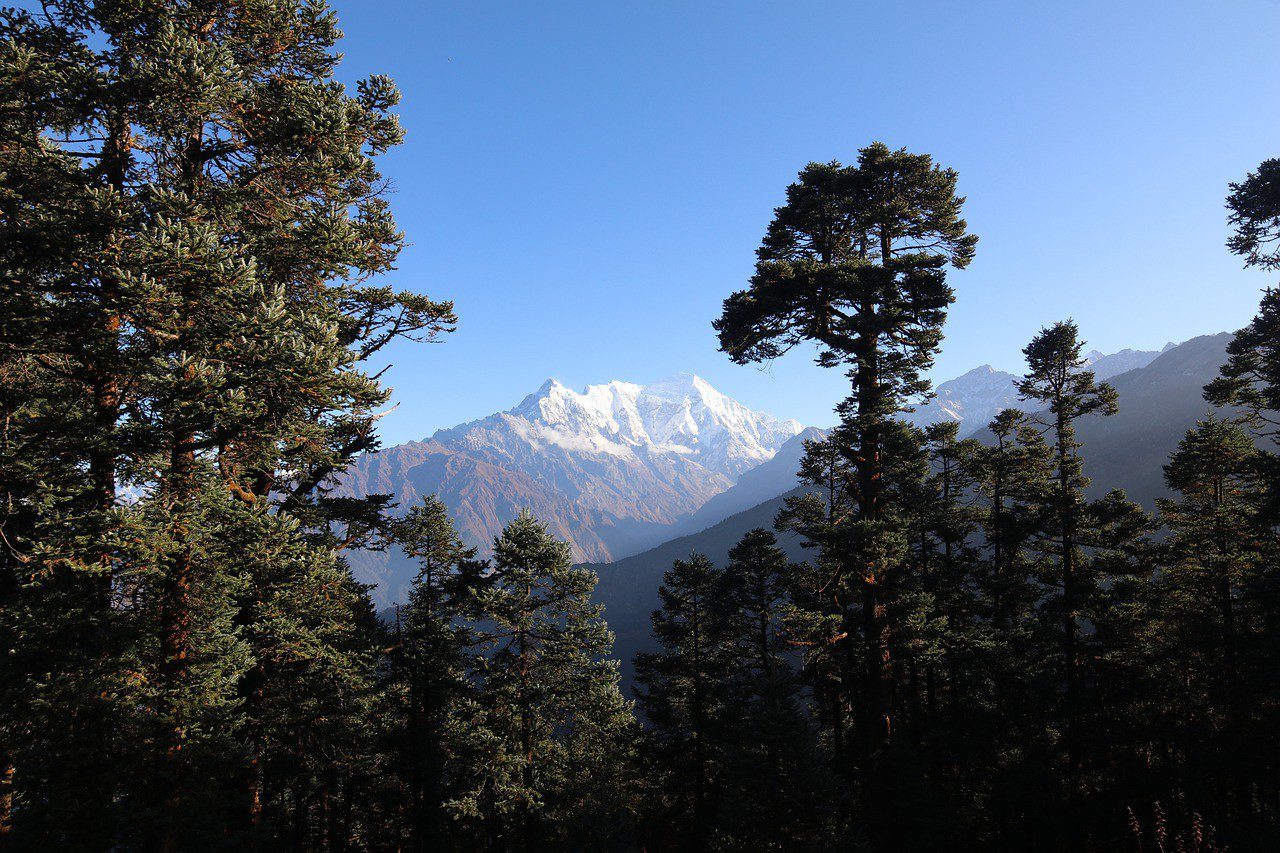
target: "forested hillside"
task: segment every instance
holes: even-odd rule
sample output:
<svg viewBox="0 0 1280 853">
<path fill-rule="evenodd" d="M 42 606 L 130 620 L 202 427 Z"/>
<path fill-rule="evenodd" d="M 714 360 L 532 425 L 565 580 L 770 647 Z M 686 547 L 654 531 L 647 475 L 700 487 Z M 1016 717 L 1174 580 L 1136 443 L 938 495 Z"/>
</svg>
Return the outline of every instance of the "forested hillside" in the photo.
<svg viewBox="0 0 1280 853">
<path fill-rule="evenodd" d="M 1206 335 L 1169 348 L 1143 367 L 1123 372 L 1111 378 L 1120 404 L 1115 416 L 1081 422 L 1079 430 L 1085 473 L 1090 480 L 1086 496 L 1101 499 L 1109 489 L 1119 488 L 1149 511 L 1155 511 L 1158 499 L 1170 496 L 1161 468 L 1186 433 L 1215 409 L 1203 399 L 1203 387 L 1215 377 L 1226 358 L 1230 334 Z M 771 529 L 786 500 L 814 490 L 814 486 L 797 485 L 801 460 L 781 454 L 768 464 L 767 482 L 775 487 L 773 497 L 703 530 L 674 539 L 643 553 L 611 563 L 591 566 L 601 577 L 595 596 L 606 608 L 607 619 L 618 637 L 615 646 L 626 678 L 631 674 L 628 663 L 635 652 L 649 650 L 654 642 L 649 630 L 649 615 L 657 606 L 662 576 L 674 560 L 696 553 L 707 555 L 717 566 L 723 566 L 733 545 L 754 528 Z M 792 560 L 812 559 L 813 553 L 803 547 L 797 534 L 781 530 L 777 541 Z M 997 440 L 989 427 L 973 433 L 973 441 L 989 446 Z M 1016 389 L 1010 402 L 1014 408 L 1028 405 L 1017 401 Z M 790 478 L 781 475 L 781 465 L 790 466 Z"/>
<path fill-rule="evenodd" d="M 802 427 L 748 410 L 691 376 L 649 386 L 545 387 L 514 409 L 378 459 L 385 353 L 450 338 L 461 322 L 451 301 L 386 285 L 405 245 L 379 163 L 403 138 L 395 83 L 375 75 L 346 86 L 335 76 L 343 33 L 321 0 L 62 0 L 0 11 L 0 798 L 0 847 L 6 850 L 639 851 L 1276 850 L 1280 838 L 1280 289 L 1267 287 L 1255 318 L 1234 334 L 1196 338 L 1106 382 L 1092 370 L 1085 329 L 1052 317 L 1026 342 L 1014 409 L 994 384 L 967 409 L 992 415 L 980 438 L 965 437 L 955 416 L 922 425 L 905 416 L 927 399 L 956 278 L 979 255 L 956 170 L 911 149 L 848 142 L 849 160 L 804 164 L 763 231 L 752 270 L 710 323 L 722 355 L 740 366 L 805 355 L 848 385 L 829 430 L 788 445 Z M 798 461 L 799 487 L 608 570 L 587 566 L 562 491 L 625 520 L 663 523 L 721 493 L 724 511 L 773 489 Z M 1227 188 L 1228 250 L 1257 271 L 1280 272 L 1280 160 L 1268 160 Z M 381 619 L 350 555 L 395 547 L 415 566 L 403 603 Z M 485 467 L 474 505 L 484 518 L 454 518 L 446 499 L 457 466 Z M 583 488 L 591 465 L 621 470 L 626 494 Z M 402 507 L 380 490 L 408 471 L 416 493 Z M 493 534 L 482 553 L 460 522 Z"/>
</svg>

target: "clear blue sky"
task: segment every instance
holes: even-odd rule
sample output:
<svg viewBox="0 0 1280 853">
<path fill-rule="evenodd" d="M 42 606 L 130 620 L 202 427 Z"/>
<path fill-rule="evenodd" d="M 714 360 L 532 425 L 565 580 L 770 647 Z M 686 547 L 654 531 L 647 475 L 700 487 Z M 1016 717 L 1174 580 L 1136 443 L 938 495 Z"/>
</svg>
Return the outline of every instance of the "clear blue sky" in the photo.
<svg viewBox="0 0 1280 853">
<path fill-rule="evenodd" d="M 456 301 L 462 328 L 441 345 L 396 348 L 388 377 L 401 408 L 383 421 L 387 444 L 406 440 L 510 406 L 551 375 L 574 387 L 615 378 L 644 382 L 678 371 L 694 371 L 747 404 L 812 424 L 827 425 L 844 381 L 798 352 L 764 370 L 734 366 L 718 352 L 710 325 L 723 298 L 746 282 L 763 229 L 797 170 L 808 160 L 848 159 L 872 139 L 928 153 L 959 171 L 970 227 L 981 236 L 976 261 L 953 280 L 958 296 L 934 378 L 946 379 L 981 363 L 1017 370 L 1022 346 L 1041 325 L 1072 315 L 1099 349 L 1146 348 L 1247 323 L 1266 279 L 1226 253 L 1223 201 L 1228 184 L 1280 149 L 1280 1 L 1113 2 L 519 2 L 335 0 L 345 30 L 343 78 L 381 71 L 398 79 L 407 142 L 382 164 L 398 190 L 392 202 L 411 243 L 392 282 Z"/>
</svg>

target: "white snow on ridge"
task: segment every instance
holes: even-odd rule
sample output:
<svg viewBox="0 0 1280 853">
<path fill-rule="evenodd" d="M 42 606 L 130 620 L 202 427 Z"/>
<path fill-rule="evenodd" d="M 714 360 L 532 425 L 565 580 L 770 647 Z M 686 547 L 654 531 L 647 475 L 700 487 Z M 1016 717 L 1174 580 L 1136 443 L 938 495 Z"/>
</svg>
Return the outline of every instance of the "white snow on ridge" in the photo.
<svg viewBox="0 0 1280 853">
<path fill-rule="evenodd" d="M 1018 376 L 983 365 L 936 386 L 934 397 L 903 417 L 907 422 L 923 428 L 931 424 L 948 420 L 960 422 L 960 435 L 965 436 L 982 428 L 1003 409 L 1024 406 L 1016 387 Z M 1085 368 L 1093 372 L 1097 380 L 1103 381 L 1125 372 L 1147 366 L 1161 353 L 1126 349 L 1113 354 L 1104 354 L 1096 350 L 1084 354 Z"/>
<path fill-rule="evenodd" d="M 551 378 L 505 415 L 509 425 L 524 439 L 537 446 L 554 446 L 575 453 L 630 455 L 641 449 L 649 453 L 672 454 L 693 459 L 703 466 L 735 479 L 741 472 L 771 458 L 780 445 L 803 429 L 799 422 L 757 412 L 723 394 L 700 377 L 690 374 L 677 374 L 647 386 L 618 381 L 588 386 L 579 393 Z"/>
</svg>

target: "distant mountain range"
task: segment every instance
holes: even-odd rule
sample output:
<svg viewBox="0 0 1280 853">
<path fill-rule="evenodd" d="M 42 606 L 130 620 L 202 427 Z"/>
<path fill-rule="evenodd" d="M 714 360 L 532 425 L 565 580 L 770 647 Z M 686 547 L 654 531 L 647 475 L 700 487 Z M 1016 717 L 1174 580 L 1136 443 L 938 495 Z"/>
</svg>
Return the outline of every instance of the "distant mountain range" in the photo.
<svg viewBox="0 0 1280 853">
<path fill-rule="evenodd" d="M 1019 406 L 1016 384 L 1019 378 L 1013 374 L 996 370 L 990 365 L 982 365 L 960 376 L 939 384 L 932 399 L 904 416 L 904 420 L 921 427 L 947 420 L 960 422 L 960 435 L 965 436 L 983 427 L 1002 409 Z M 1098 380 L 1106 380 L 1121 373 L 1148 366 L 1161 352 L 1126 349 L 1108 356 L 1094 350 L 1085 355 L 1087 365 Z M 1174 345 L 1170 344 L 1163 351 L 1170 349 Z"/>
<path fill-rule="evenodd" d="M 648 386 L 616 381 L 575 391 L 552 379 L 511 409 L 361 458 L 342 481 L 338 494 L 393 493 L 402 509 L 412 505 L 423 495 L 438 494 L 452 512 L 462 537 L 485 555 L 504 524 L 524 508 L 530 508 L 559 537 L 570 542 L 575 560 L 601 562 L 632 554 L 693 528 L 681 527 L 713 498 L 733 488 L 741 476 L 769 460 L 803 430 L 799 423 L 752 410 L 716 390 L 699 376 L 680 374 Z M 378 584 L 379 604 L 401 599 L 414 570 L 401 555 L 393 552 L 352 554 L 351 561 L 361 579 Z M 772 485 L 752 492 L 748 485 L 736 505 L 730 501 L 724 515 L 767 497 Z M 696 521 L 704 526 L 724 518 L 713 510 Z M 787 458 L 798 459 L 803 447 L 794 442 Z"/>
<path fill-rule="evenodd" d="M 1111 356 L 1093 358 L 1090 368 L 1117 388 L 1120 410 L 1116 416 L 1086 418 L 1078 425 L 1092 497 L 1097 497 L 1112 488 L 1120 488 L 1152 511 L 1156 498 L 1165 495 L 1161 469 L 1182 436 L 1211 410 L 1202 398 L 1202 387 L 1219 373 L 1231 335 L 1225 333 L 1195 338 L 1176 346 L 1171 344 L 1159 353 L 1127 350 Z M 606 607 L 606 617 L 616 636 L 615 654 L 622 662 L 624 675 L 629 678 L 632 655 L 650 647 L 649 616 L 658 603 L 657 592 L 662 576 L 673 560 L 697 552 L 722 565 L 729 549 L 754 527 L 770 528 L 786 497 L 804 491 L 795 485 L 796 456 L 780 453 L 751 473 L 766 479 L 772 489 L 787 484 L 765 500 L 716 521 L 703 529 L 610 564 L 594 566 L 601 579 L 595 595 Z M 922 426 L 922 412 L 933 411 L 935 421 L 945 417 L 962 422 L 961 430 L 982 442 L 991 438 L 984 426 L 999 408 L 1022 405 L 1010 385 L 1016 378 L 985 366 L 938 386 L 938 399 L 907 417 Z M 779 534 L 779 542 L 793 559 L 804 559 L 807 555 L 794 536 Z M 769 489 L 756 489 L 753 493 L 757 497 Z M 724 500 L 732 490 L 712 500 Z"/>
<path fill-rule="evenodd" d="M 758 510 L 796 487 L 796 472 L 806 440 L 823 436 L 824 431 L 747 408 L 693 374 L 679 374 L 650 385 L 614 381 L 575 391 L 552 379 L 510 409 L 360 458 L 339 486 L 338 495 L 393 494 L 402 511 L 430 493 L 441 496 L 465 540 L 486 556 L 503 525 L 526 507 L 571 545 L 575 560 L 602 565 L 644 553 L 665 555 L 683 537 L 714 534 L 741 514 L 768 525 Z M 920 427 L 941 420 L 957 420 L 964 436 L 981 430 L 1000 409 L 1018 405 L 1015 376 L 984 365 L 937 386 L 935 398 L 903 417 Z M 416 567 L 394 549 L 385 553 L 355 553 L 349 557 L 359 578 L 377 585 L 375 599 L 382 607 L 403 598 Z M 1114 354 L 1088 353 L 1090 368 L 1101 378 L 1121 377 L 1166 358 L 1157 352 L 1126 350 Z"/>
</svg>

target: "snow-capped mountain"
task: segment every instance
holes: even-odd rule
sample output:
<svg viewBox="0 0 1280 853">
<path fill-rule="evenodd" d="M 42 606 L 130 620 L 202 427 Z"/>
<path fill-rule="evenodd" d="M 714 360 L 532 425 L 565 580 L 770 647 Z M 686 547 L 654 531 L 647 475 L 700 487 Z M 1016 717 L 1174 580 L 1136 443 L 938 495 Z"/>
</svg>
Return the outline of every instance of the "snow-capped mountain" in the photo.
<svg viewBox="0 0 1280 853">
<path fill-rule="evenodd" d="M 960 376 L 939 384 L 932 399 L 904 416 L 908 422 L 921 427 L 946 420 L 959 421 L 961 437 L 983 428 L 1002 409 L 1026 405 L 1019 398 L 1016 386 L 1019 377 L 1007 372 L 997 370 L 989 365 L 982 365 Z M 1159 356 L 1161 352 L 1125 349 L 1113 354 L 1104 354 L 1096 350 L 1085 353 L 1086 368 L 1093 372 L 1097 380 L 1103 381 L 1129 371 L 1145 367 Z M 1161 351 L 1167 351 L 1174 345 L 1170 344 Z"/>
<path fill-rule="evenodd" d="M 403 508 L 427 494 L 439 494 L 453 514 L 464 539 L 486 553 L 496 533 L 522 508 L 529 507 L 572 546 L 575 559 L 600 563 L 662 542 L 663 533 L 735 483 L 741 474 L 772 458 L 779 448 L 803 430 L 800 423 L 752 410 L 718 391 L 699 376 L 680 374 L 649 385 L 613 381 L 576 391 L 552 379 L 511 409 L 438 432 L 425 441 L 396 446 L 362 458 L 347 475 L 342 491 L 353 494 L 392 493 Z M 398 585 L 402 573 L 385 555 L 364 555 L 355 559 L 366 579 Z"/>
<path fill-rule="evenodd" d="M 1146 351 L 1126 349 L 1108 355 L 1095 350 L 1091 351 L 1085 355 L 1088 369 L 1093 372 L 1097 380 L 1102 381 L 1129 371 L 1145 367 L 1157 358 L 1161 353 L 1173 348 L 1174 344 L 1169 343 L 1160 351 Z"/>
<path fill-rule="evenodd" d="M 934 423 L 950 420 L 960 422 L 960 434 L 974 431 L 985 425 L 1001 410 L 1018 405 L 1017 378 L 1013 374 L 996 370 L 991 365 L 982 365 L 956 378 L 940 383 L 935 390 L 935 396 L 927 403 L 917 406 L 914 411 L 904 416 L 907 421 L 922 428 Z"/>
<path fill-rule="evenodd" d="M 446 443 L 459 439 L 465 444 L 475 443 L 466 436 L 496 419 L 506 422 L 534 448 L 555 447 L 574 452 L 628 456 L 641 450 L 658 454 L 676 454 L 731 479 L 770 458 L 780 445 L 802 429 L 796 420 L 785 421 L 751 410 L 716 390 L 708 382 L 693 374 L 678 374 L 648 386 L 618 381 L 589 386 L 579 393 L 551 379 L 509 412 L 439 433 L 434 438 Z"/>
</svg>

